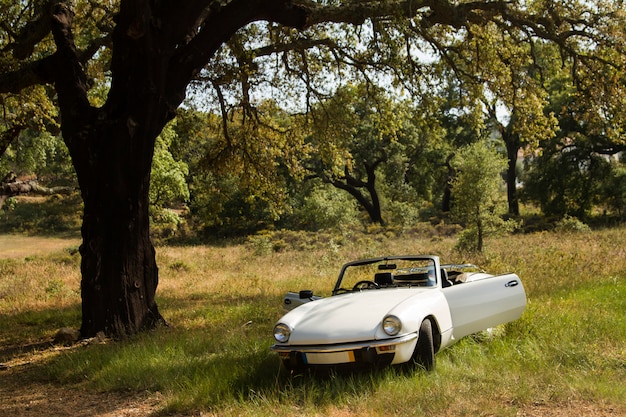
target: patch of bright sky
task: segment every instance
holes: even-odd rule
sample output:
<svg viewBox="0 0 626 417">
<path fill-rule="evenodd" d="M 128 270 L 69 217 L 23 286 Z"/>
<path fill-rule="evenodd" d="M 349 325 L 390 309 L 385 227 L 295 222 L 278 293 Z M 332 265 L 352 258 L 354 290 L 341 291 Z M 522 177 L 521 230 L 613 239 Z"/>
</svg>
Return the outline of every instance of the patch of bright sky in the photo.
<svg viewBox="0 0 626 417">
<path fill-rule="evenodd" d="M 331 96 L 339 86 L 357 80 L 359 76 L 356 71 L 348 66 L 340 68 L 331 61 L 327 61 L 323 69 L 310 74 L 308 80 L 304 74 L 299 79 L 286 73 L 281 56 L 275 54 L 270 56 L 258 58 L 254 61 L 261 70 L 259 77 L 250 80 L 255 87 L 250 92 L 250 97 L 253 102 L 258 103 L 269 99 L 274 101 L 289 112 L 300 113 L 307 110 L 307 106 L 315 102 L 317 98 L 311 96 L 307 86 L 307 82 L 322 96 Z M 371 25 L 365 24 L 343 38 L 337 37 L 333 39 L 338 43 L 345 43 L 344 48 L 353 50 L 353 54 L 365 53 L 374 33 Z M 188 96 L 194 106 L 205 111 L 216 111 L 218 107 L 216 94 L 212 87 L 195 83 L 188 89 Z M 400 88 L 393 85 L 393 78 L 390 70 L 376 70 L 372 68 L 365 70 L 366 76 L 390 92 L 394 92 L 398 98 L 407 98 L 405 92 Z M 413 43 L 409 52 L 414 60 L 420 65 L 428 66 L 436 62 L 438 57 L 433 49 L 425 42 Z M 259 36 L 248 41 L 246 47 L 251 50 L 265 47 L 269 41 L 267 36 L 269 23 L 253 23 L 255 31 Z M 225 101 L 231 105 L 235 104 L 241 92 L 239 85 L 233 85 L 234 89 L 223 91 Z M 221 59 L 220 64 L 236 65 L 235 61 L 219 51 L 214 63 Z M 317 48 L 312 48 L 308 52 L 322 58 L 327 51 Z M 339 25 L 329 27 L 329 32 L 342 33 Z M 348 61 L 349 57 L 342 57 Z"/>
</svg>

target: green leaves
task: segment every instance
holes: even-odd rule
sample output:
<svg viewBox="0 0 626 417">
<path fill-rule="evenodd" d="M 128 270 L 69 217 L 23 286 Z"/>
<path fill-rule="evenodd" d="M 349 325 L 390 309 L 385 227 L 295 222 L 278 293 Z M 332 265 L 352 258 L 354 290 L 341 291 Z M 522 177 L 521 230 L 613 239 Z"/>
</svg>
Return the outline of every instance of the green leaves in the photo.
<svg viewBox="0 0 626 417">
<path fill-rule="evenodd" d="M 461 237 L 460 244 L 461 248 L 482 251 L 485 237 L 494 234 L 509 230 L 513 224 L 503 221 L 500 216 L 503 199 L 501 189 L 502 181 L 501 174 L 506 168 L 508 162 L 483 140 L 461 148 L 452 162 L 457 172 L 452 189 L 454 201 L 453 213 L 461 222 L 465 224 L 466 230 Z"/>
<path fill-rule="evenodd" d="M 172 125 L 168 125 L 157 139 L 156 142 L 152 166 L 150 189 L 149 194 L 150 204 L 158 208 L 171 207 L 175 205 L 188 202 L 190 195 L 186 180 L 189 173 L 187 163 L 175 160 L 169 150 L 175 134 Z"/>
</svg>

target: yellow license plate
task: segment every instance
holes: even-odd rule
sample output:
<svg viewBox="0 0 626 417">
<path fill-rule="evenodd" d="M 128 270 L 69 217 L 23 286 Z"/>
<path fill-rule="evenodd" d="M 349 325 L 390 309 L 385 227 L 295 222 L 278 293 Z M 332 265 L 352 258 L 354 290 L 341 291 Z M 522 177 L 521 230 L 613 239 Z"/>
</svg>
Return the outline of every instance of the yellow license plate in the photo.
<svg viewBox="0 0 626 417">
<path fill-rule="evenodd" d="M 355 362 L 355 356 L 353 351 L 343 351 L 341 352 L 317 353 L 307 353 L 304 355 L 305 363 L 310 364 L 333 364 L 348 363 Z"/>
</svg>

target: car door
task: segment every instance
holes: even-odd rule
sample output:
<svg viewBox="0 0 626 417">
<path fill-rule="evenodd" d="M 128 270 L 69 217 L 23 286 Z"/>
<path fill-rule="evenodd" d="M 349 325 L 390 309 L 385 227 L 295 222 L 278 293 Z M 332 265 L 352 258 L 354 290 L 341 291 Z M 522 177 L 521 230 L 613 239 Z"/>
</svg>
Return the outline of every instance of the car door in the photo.
<svg viewBox="0 0 626 417">
<path fill-rule="evenodd" d="M 519 318 L 524 310 L 526 303 L 526 297 L 523 285 L 518 276 L 513 273 L 485 278 L 480 280 L 455 285 L 442 290 L 450 308 L 453 330 L 453 338 L 457 339 Z"/>
</svg>

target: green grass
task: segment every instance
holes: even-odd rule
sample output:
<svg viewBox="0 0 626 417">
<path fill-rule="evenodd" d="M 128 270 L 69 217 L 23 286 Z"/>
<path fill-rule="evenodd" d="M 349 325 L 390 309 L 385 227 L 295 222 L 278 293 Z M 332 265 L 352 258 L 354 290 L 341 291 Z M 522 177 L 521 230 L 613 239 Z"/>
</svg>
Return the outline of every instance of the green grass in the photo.
<svg viewBox="0 0 626 417">
<path fill-rule="evenodd" d="M 414 235 L 359 235 L 338 237 L 331 246 L 292 243 L 272 245 L 275 250 L 259 253 L 257 243 L 212 246 L 164 247 L 157 248 L 161 279 L 157 301 L 170 326 L 136 336 L 121 342 L 110 342 L 63 350 L 31 365 L 30 378 L 93 391 L 159 392 L 163 398 L 162 413 L 246 416 L 328 415 L 403 416 L 443 415 L 456 416 L 516 416 L 535 404 L 566 404 L 573 401 L 612 407 L 618 414 L 626 410 L 626 360 L 626 232 L 624 228 L 577 234 L 542 233 L 489 239 L 485 255 L 454 253 L 454 238 L 424 238 Z M 437 355 L 437 370 L 431 373 L 398 367 L 363 373 L 321 376 L 307 375 L 291 376 L 282 369 L 276 356 L 270 352 L 272 326 L 281 314 L 281 298 L 285 291 L 309 288 L 327 295 L 342 262 L 382 253 L 427 253 L 441 254 L 443 261 L 474 262 L 493 272 L 516 271 L 524 281 L 529 306 L 520 320 L 463 340 Z M 41 258 L 0 260 L 0 298 L 0 344 L 14 345 L 48 337 L 61 326 L 79 326 L 79 278 L 75 261 L 63 250 Z M 0 357 L 0 361 L 10 362 L 11 357 Z"/>
</svg>

